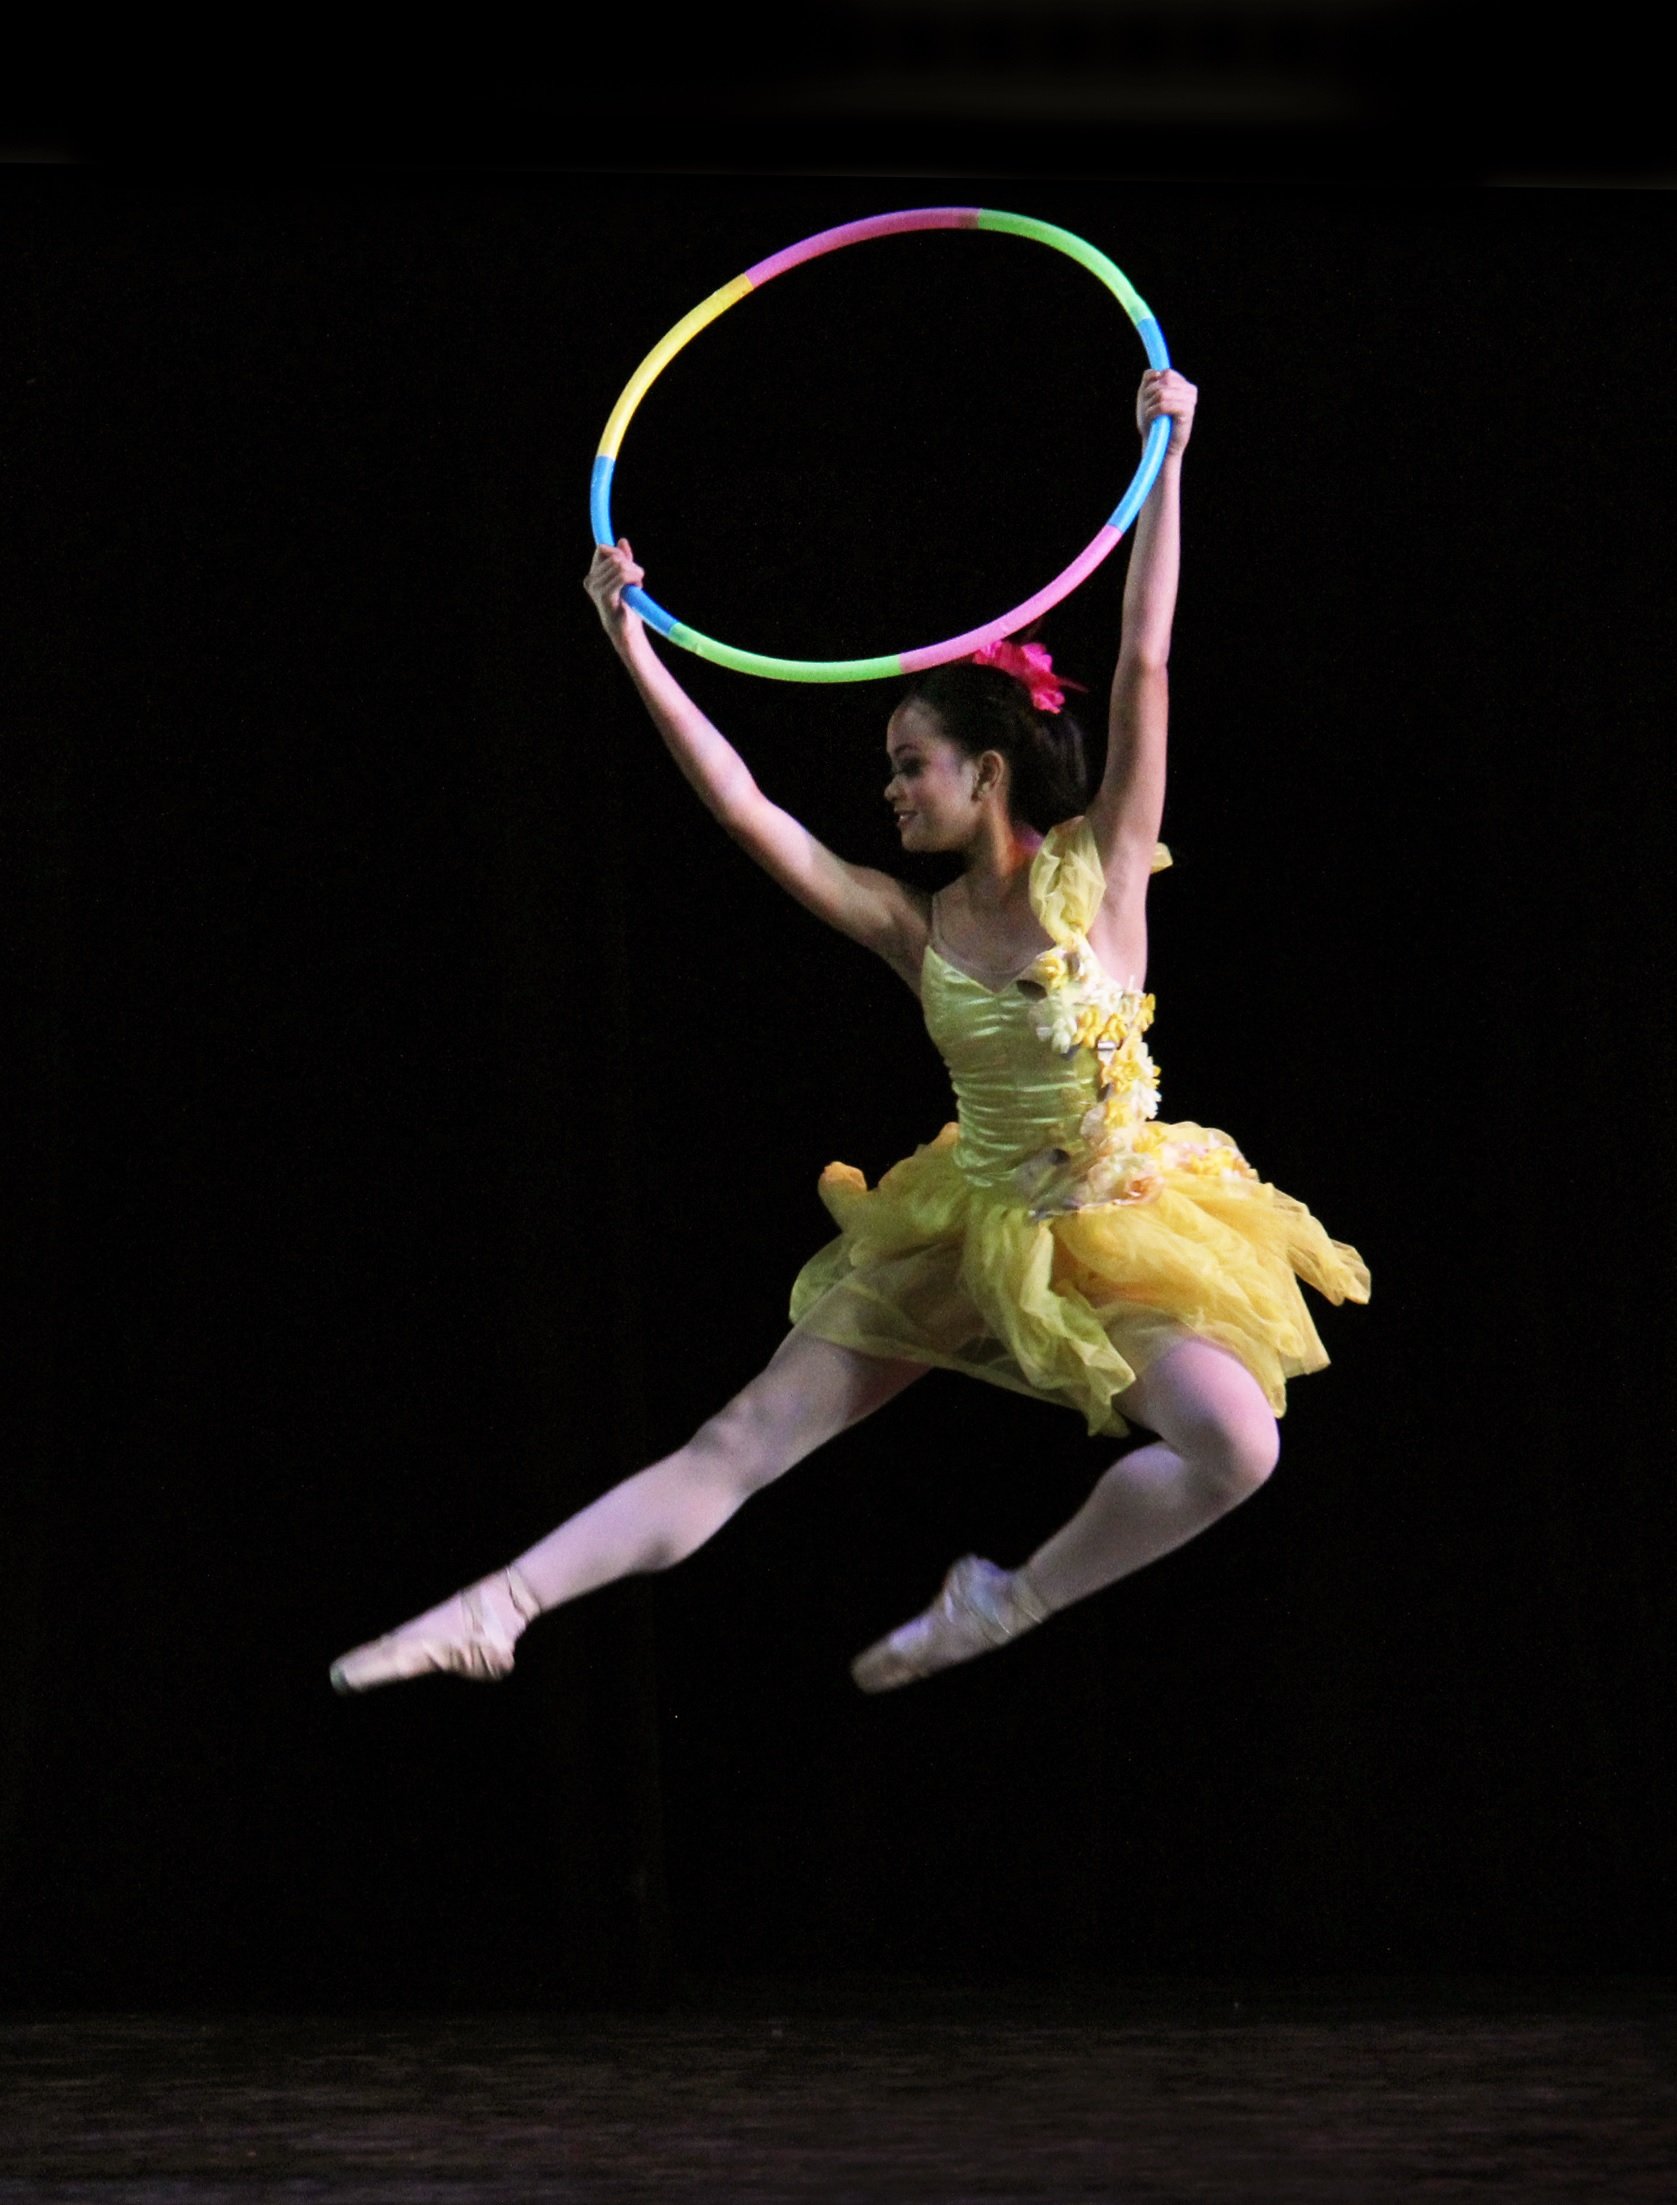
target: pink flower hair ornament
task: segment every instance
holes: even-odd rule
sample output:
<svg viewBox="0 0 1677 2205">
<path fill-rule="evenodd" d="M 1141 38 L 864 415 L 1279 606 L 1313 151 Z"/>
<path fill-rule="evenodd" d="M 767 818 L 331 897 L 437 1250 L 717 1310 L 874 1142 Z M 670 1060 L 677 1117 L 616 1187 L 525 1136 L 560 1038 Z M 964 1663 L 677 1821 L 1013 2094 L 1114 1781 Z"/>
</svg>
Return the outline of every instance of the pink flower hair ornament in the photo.
<svg viewBox="0 0 1677 2205">
<path fill-rule="evenodd" d="M 1055 673 L 1049 651 L 1036 641 L 1019 644 L 1003 639 L 988 643 L 970 655 L 970 663 L 992 666 L 1022 682 L 1028 689 L 1034 709 L 1051 714 L 1058 714 L 1065 704 L 1065 689 L 1084 691 L 1086 686 Z"/>
</svg>

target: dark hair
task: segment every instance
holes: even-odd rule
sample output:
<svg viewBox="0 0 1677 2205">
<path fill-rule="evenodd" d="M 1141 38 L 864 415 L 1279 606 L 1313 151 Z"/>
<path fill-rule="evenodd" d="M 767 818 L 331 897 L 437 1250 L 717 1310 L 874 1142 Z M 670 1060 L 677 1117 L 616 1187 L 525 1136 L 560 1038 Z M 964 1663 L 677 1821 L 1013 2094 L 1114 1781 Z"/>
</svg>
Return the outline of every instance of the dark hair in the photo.
<svg viewBox="0 0 1677 2205">
<path fill-rule="evenodd" d="M 1089 795 L 1083 734 L 1069 714 L 1038 711 L 1024 682 L 996 667 L 959 660 L 928 670 L 915 678 L 901 701 L 917 703 L 935 713 L 948 737 L 972 758 L 993 749 L 1009 763 L 1012 815 L 1043 833 L 1084 811 Z"/>
</svg>

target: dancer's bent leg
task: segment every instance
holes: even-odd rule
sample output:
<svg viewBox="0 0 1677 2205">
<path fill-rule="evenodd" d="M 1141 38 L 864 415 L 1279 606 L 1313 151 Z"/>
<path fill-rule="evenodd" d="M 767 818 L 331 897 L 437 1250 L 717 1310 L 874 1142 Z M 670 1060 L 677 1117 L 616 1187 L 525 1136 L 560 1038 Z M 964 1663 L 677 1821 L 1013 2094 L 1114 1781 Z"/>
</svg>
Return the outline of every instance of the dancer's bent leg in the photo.
<svg viewBox="0 0 1677 2205">
<path fill-rule="evenodd" d="M 1123 1413 L 1157 1435 L 1153 1442 L 1129 1451 L 1101 1476 L 1083 1507 L 1030 1557 L 1024 1568 L 1029 1582 L 1049 1613 L 1065 1607 L 1186 1543 L 1264 1485 L 1279 1456 L 1277 1421 L 1256 1379 L 1234 1355 L 1194 1336 L 1175 1343 L 1120 1397 Z"/>
<path fill-rule="evenodd" d="M 851 1671 L 864 1690 L 888 1690 L 998 1646 L 1054 1613 L 1185 1543 L 1263 1485 L 1279 1457 L 1277 1422 L 1255 1378 L 1235 1356 L 1195 1336 L 1176 1342 L 1122 1396 L 1123 1413 L 1159 1436 L 1122 1457 L 1103 1475 L 1079 1512 L 1011 1574 L 970 1555 L 953 1565 L 933 1607 L 859 1656 Z"/>
<path fill-rule="evenodd" d="M 798 1331 L 786 1337 L 767 1367 L 675 1453 L 625 1479 L 563 1523 L 505 1568 L 333 1665 L 332 1683 L 345 1692 L 438 1670 L 489 1681 L 510 1671 L 516 1639 L 536 1614 L 629 1575 L 667 1568 L 691 1554 L 726 1523 L 748 1497 L 905 1389 L 927 1366 L 872 1357 Z"/>
</svg>

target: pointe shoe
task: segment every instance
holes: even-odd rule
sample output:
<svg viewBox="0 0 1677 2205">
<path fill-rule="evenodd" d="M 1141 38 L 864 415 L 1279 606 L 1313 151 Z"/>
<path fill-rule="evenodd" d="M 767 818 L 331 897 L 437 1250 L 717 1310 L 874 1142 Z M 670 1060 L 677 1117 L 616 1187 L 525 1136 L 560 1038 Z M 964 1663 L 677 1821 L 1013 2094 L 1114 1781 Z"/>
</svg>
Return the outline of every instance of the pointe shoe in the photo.
<svg viewBox="0 0 1677 2205">
<path fill-rule="evenodd" d="M 330 1680 L 335 1690 L 346 1695 L 428 1674 L 451 1674 L 476 1682 L 501 1682 L 513 1669 L 516 1640 L 521 1630 L 540 1610 L 534 1595 L 516 1568 L 511 1566 L 462 1590 L 423 1617 L 350 1651 L 331 1665 Z M 485 1598 L 498 1579 L 504 1580 L 506 1596 L 520 1621 L 517 1630 L 508 1631 L 498 1612 L 502 1603 Z"/>
<path fill-rule="evenodd" d="M 868 1648 L 851 1663 L 852 1678 L 863 1691 L 876 1692 L 901 1686 L 1000 1646 L 1046 1618 L 1049 1611 L 1021 1572 L 1011 1573 L 970 1554 L 952 1565 L 935 1601 L 925 1612 Z"/>
</svg>

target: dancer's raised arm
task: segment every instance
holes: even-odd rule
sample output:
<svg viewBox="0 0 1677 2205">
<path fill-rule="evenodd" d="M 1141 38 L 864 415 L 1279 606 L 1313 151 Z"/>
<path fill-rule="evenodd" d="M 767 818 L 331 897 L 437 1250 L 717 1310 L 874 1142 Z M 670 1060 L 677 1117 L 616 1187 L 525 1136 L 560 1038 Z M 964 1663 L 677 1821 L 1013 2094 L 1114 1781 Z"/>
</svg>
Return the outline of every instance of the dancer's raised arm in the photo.
<svg viewBox="0 0 1677 2205">
<path fill-rule="evenodd" d="M 1144 439 L 1154 419 L 1165 415 L 1173 422 L 1166 457 L 1137 521 L 1124 592 L 1120 649 L 1110 699 L 1108 752 L 1103 780 L 1087 812 L 1107 873 L 1107 906 L 1140 914 L 1163 814 L 1168 710 L 1168 660 L 1180 569 L 1180 462 L 1190 435 L 1197 388 L 1174 370 L 1148 371 L 1143 377 L 1137 401 L 1137 423 Z"/>
<path fill-rule="evenodd" d="M 668 749 L 699 796 L 730 836 L 797 900 L 818 917 L 907 973 L 916 962 L 925 927 L 923 914 L 905 885 L 890 875 L 840 859 L 784 809 L 763 795 L 745 761 L 689 696 L 652 647 L 641 618 L 621 600 L 623 588 L 644 578 L 625 538 L 615 546 L 597 546 L 585 584 L 615 649 L 622 659 Z"/>
</svg>

